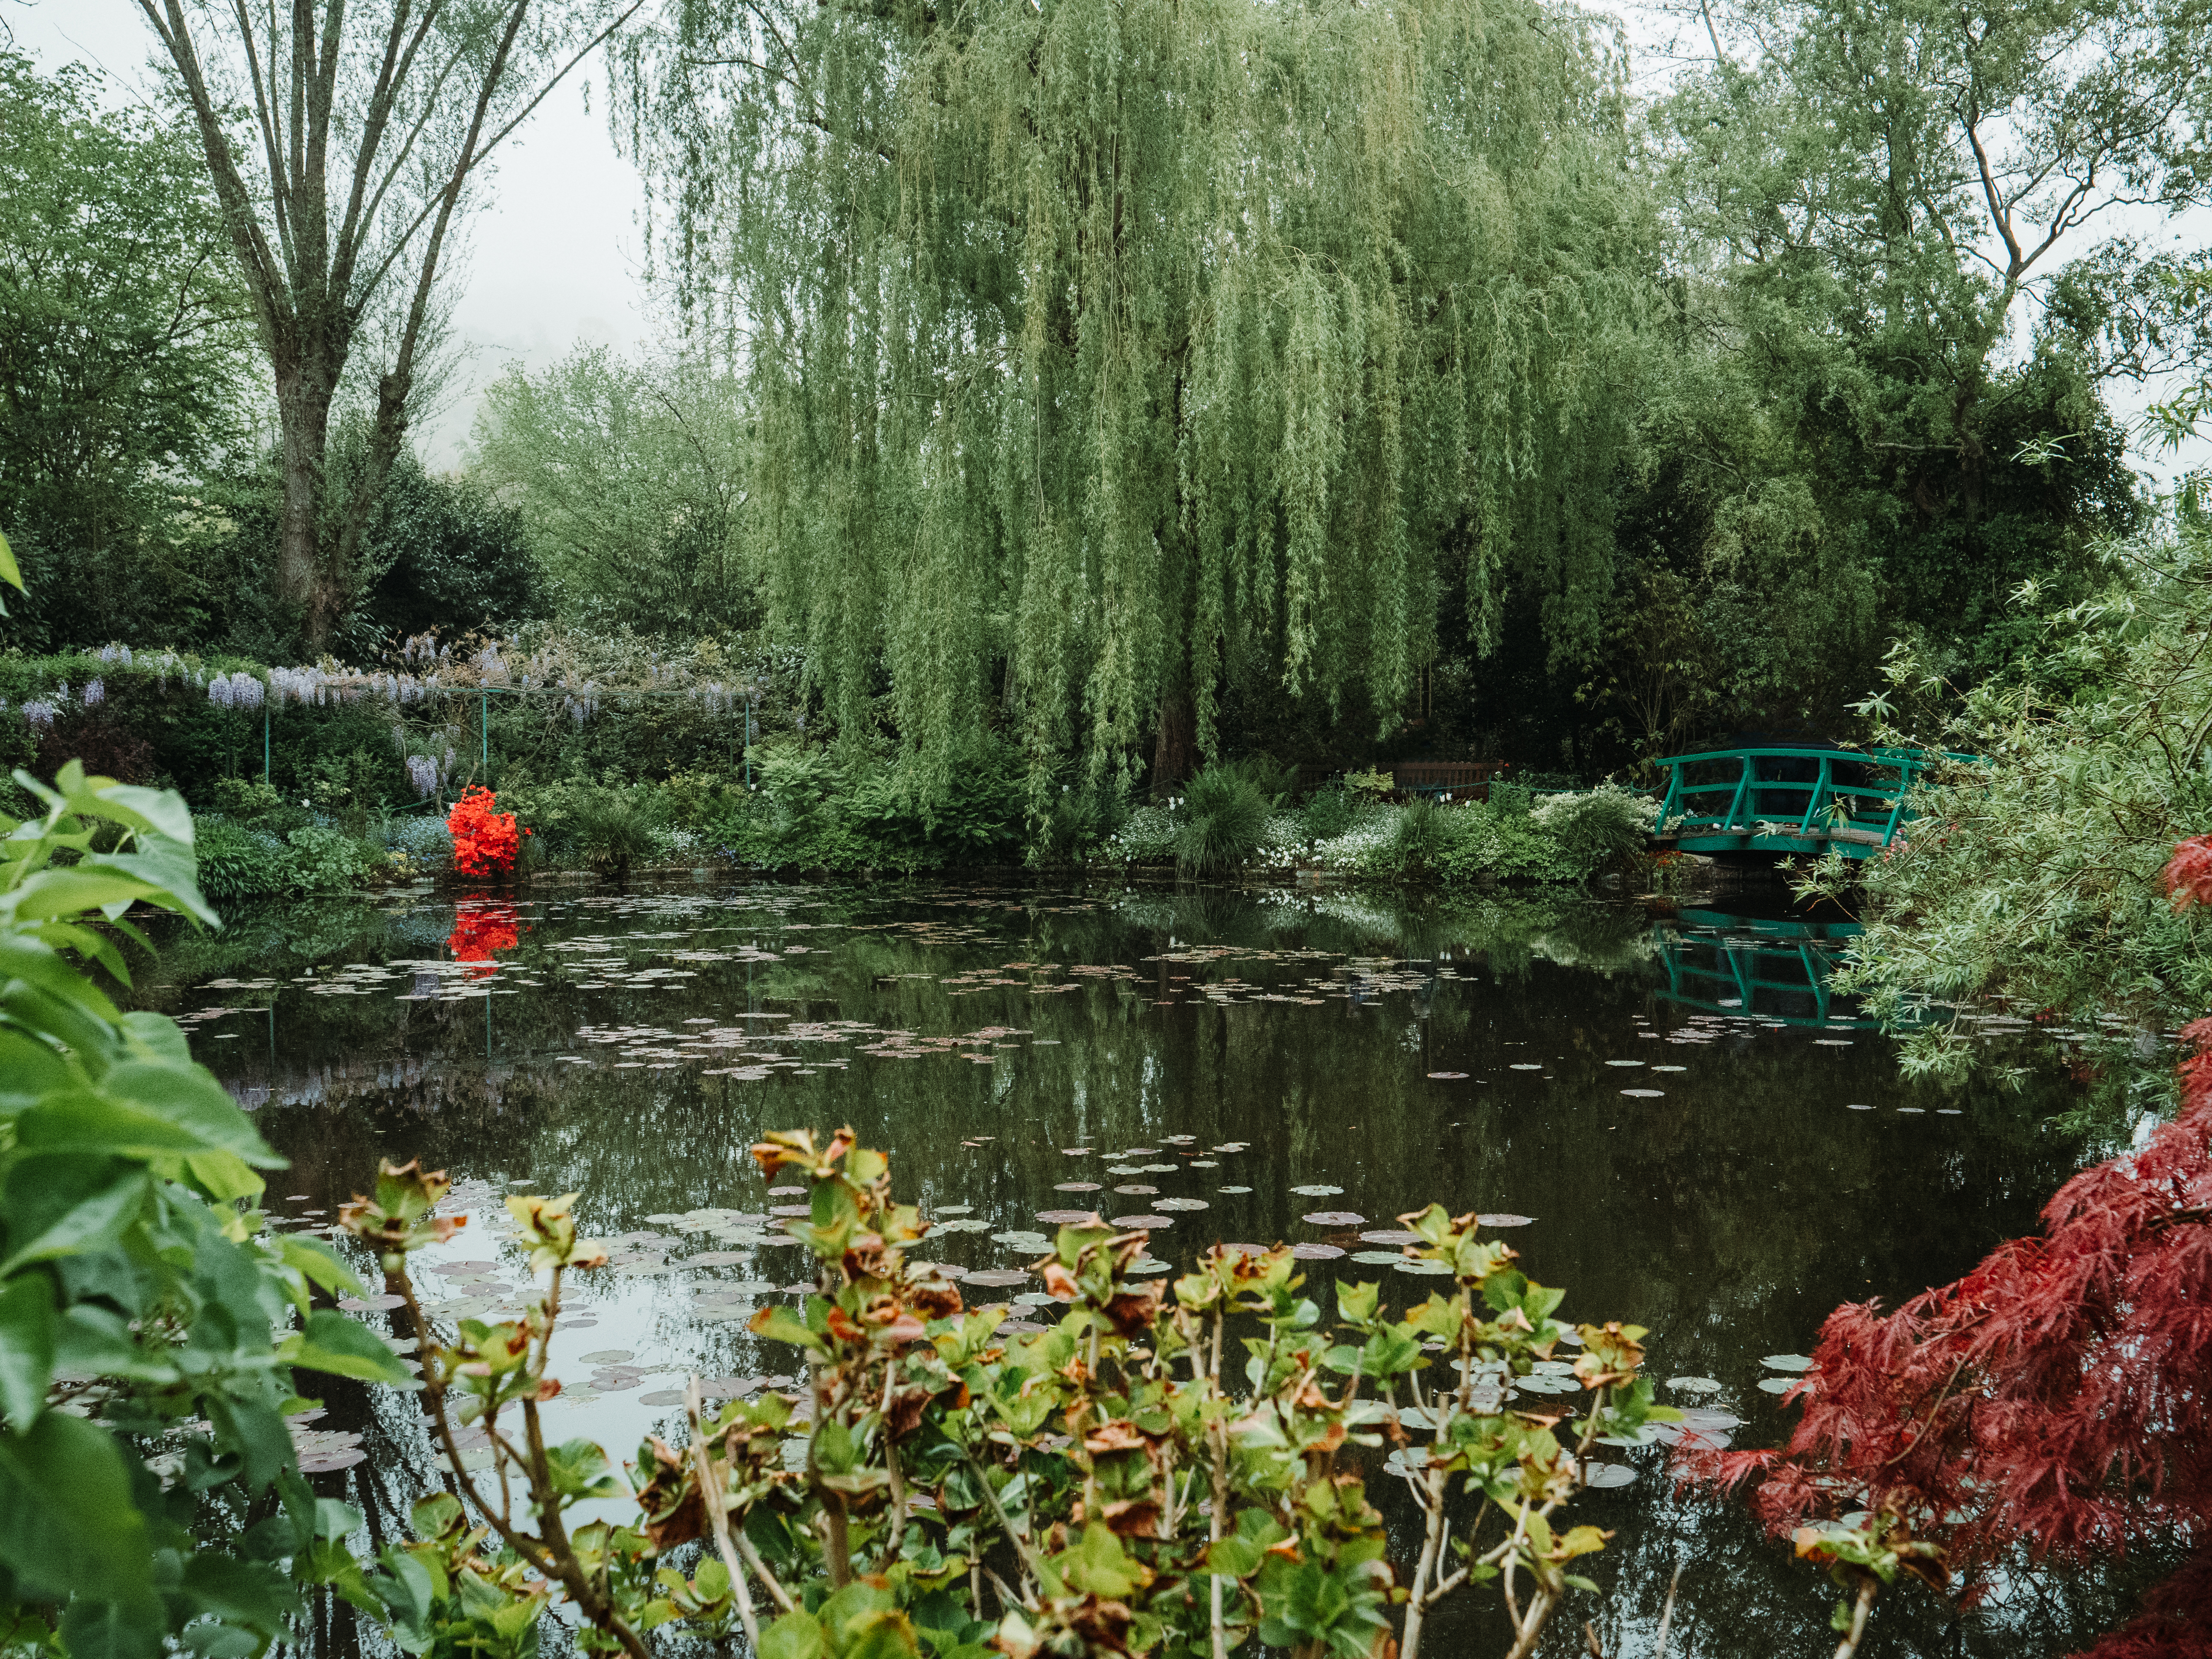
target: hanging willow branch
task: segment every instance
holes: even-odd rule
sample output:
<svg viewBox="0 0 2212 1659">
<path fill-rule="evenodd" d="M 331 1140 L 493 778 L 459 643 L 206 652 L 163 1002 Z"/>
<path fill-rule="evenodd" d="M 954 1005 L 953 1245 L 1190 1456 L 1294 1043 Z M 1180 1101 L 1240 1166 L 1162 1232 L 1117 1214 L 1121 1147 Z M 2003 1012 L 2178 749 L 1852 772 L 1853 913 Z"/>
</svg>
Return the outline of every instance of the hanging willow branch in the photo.
<svg viewBox="0 0 2212 1659">
<path fill-rule="evenodd" d="M 1219 691 L 1231 681 L 1337 702 L 1362 692 L 1386 721 L 1436 647 L 1441 601 L 1461 581 L 1477 644 L 1493 642 L 1510 580 L 1537 589 L 1556 649 L 1584 642 L 1612 572 L 1608 485 L 1626 443 L 1651 234 L 1629 173 L 1620 53 L 1592 19 L 1520 0 L 1420 0 L 1396 9 L 1243 0 L 977 0 L 933 8 L 835 0 L 696 0 L 621 49 L 622 125 L 651 176 L 677 180 L 675 199 L 657 204 L 690 326 L 744 367 L 760 424 L 749 531 L 777 617 L 803 631 L 811 673 L 848 734 L 887 720 L 925 769 L 949 769 L 968 734 L 1002 718 L 1042 769 L 1075 746 L 1097 776 L 1173 707 L 1211 750 Z"/>
</svg>

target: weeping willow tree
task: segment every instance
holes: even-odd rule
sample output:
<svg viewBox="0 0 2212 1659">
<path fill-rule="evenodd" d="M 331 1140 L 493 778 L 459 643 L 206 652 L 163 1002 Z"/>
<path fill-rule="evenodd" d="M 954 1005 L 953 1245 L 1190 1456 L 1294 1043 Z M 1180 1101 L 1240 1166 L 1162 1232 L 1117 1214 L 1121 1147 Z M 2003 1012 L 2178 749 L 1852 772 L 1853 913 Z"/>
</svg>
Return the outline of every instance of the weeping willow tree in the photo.
<svg viewBox="0 0 2212 1659">
<path fill-rule="evenodd" d="M 1024 743 L 1037 783 L 1071 751 L 1096 775 L 1133 764 L 1152 737 L 1156 781 L 1213 749 L 1226 684 L 1329 704 L 1360 692 L 1387 726 L 1438 644 L 1439 616 L 1455 582 L 1478 647 L 1496 638 L 1507 583 L 1535 584 L 1555 651 L 1587 643 L 1612 575 L 1609 489 L 1627 441 L 1653 235 L 1633 180 L 1620 49 L 1592 18 L 1525 0 L 1413 0 L 1395 7 L 1231 0 L 691 0 L 621 49 L 619 127 L 662 193 L 655 219 L 689 327 L 743 363 L 759 425 L 747 530 L 774 613 L 803 633 L 811 675 L 845 732 L 892 729 L 926 775 L 949 767 L 978 726 L 1000 721 Z"/>
</svg>

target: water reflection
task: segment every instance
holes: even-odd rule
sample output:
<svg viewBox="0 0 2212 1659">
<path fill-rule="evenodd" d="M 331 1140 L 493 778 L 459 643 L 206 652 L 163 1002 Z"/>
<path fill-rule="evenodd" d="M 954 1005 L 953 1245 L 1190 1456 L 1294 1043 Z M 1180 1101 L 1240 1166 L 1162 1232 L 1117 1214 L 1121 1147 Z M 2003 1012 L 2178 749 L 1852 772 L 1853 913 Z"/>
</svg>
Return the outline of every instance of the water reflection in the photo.
<svg viewBox="0 0 2212 1659">
<path fill-rule="evenodd" d="M 1694 908 L 1680 912 L 1673 927 L 1661 927 L 1659 960 L 1668 977 L 1665 1000 L 1680 1006 L 1752 1016 L 1792 1024 L 1872 1029 L 1874 1022 L 1857 1018 L 1850 1008 L 1838 1006 L 1828 988 L 1848 941 L 1864 932 L 1857 922 L 1734 914 Z"/>
<path fill-rule="evenodd" d="M 1565 899 L 1401 904 L 1360 895 L 697 885 L 617 894 L 561 888 L 460 904 L 427 891 L 243 915 L 222 935 L 177 939 L 148 996 L 191 1020 L 196 1047 L 293 1163 L 282 1208 L 305 1227 L 360 1187 L 379 1156 L 421 1157 L 472 1182 L 477 1222 L 442 1257 L 447 1316 L 509 1307 L 522 1282 L 497 1234 L 502 1192 L 580 1190 L 580 1219 L 620 1249 L 554 1353 L 572 1389 L 559 1428 L 623 1449 L 672 1416 L 665 1395 L 694 1368 L 732 1389 L 789 1369 L 745 1331 L 744 1316 L 796 1279 L 798 1255 L 761 1230 L 771 1204 L 744 1152 L 765 1128 L 847 1123 L 894 1155 L 900 1190 L 947 1221 L 931 1253 L 966 1272 L 1019 1269 L 1034 1252 L 1014 1235 L 1071 1201 L 1061 1183 L 1097 1182 L 1097 1200 L 1171 1216 L 1154 1249 L 1177 1261 L 1212 1239 L 1358 1245 L 1295 1188 L 1341 1188 L 1325 1206 L 1380 1221 L 1427 1201 L 1534 1218 L 1510 1236 L 1534 1277 L 1570 1287 L 1566 1314 L 1647 1324 L 1656 1376 L 1713 1378 L 1719 1391 L 1676 1397 L 1736 1418 L 1741 1443 L 1771 1443 L 1786 1428 L 1761 1380 L 1760 1355 L 1808 1350 L 1822 1316 L 1843 1300 L 1897 1299 L 1960 1273 L 2000 1238 L 2025 1231 L 2078 1155 L 2042 1123 L 2072 1099 L 2066 1079 L 2034 1070 L 2026 1089 L 1941 1092 L 1899 1079 L 1889 1045 L 1825 989 L 1832 932 L 1708 912 L 1652 923 L 1639 909 Z M 1599 1575 L 1612 1593 L 1559 1623 L 1544 1651 L 1581 1652 L 1587 1617 L 1609 1656 L 1646 1651 L 1671 1572 L 1686 1562 L 1671 1652 L 1721 1659 L 1816 1648 L 1830 1603 L 1824 1586 L 1732 1507 L 1670 1490 L 1656 1448 L 1634 1453 L 1633 1484 L 1585 1499 L 1592 1519 L 1620 1533 Z M 1893 1652 L 2063 1654 L 2108 1618 L 2101 1589 L 2023 1578 L 2004 1601 L 1955 1624 L 1911 1595 L 1884 1609 Z M 429 1453 L 413 1407 L 333 1389 L 328 1426 L 362 1434 L 367 1462 L 323 1479 L 397 1526 Z M 1380 1276 L 1392 1301 L 1419 1299 L 1419 1282 L 1349 1256 L 1313 1262 L 1312 1282 Z M 1470 1605 L 1443 1651 L 1502 1650 L 1501 1629 Z"/>
</svg>

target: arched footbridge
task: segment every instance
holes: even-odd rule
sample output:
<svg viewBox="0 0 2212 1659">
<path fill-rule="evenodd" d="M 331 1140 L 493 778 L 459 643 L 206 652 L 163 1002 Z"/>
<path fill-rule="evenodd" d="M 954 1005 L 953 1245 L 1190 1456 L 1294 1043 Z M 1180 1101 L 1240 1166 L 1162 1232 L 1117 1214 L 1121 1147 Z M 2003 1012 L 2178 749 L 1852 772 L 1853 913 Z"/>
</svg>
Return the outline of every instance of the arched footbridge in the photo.
<svg viewBox="0 0 2212 1659">
<path fill-rule="evenodd" d="M 1856 750 L 1805 744 L 1782 744 L 1716 750 L 1663 758 L 1656 762 L 1669 776 L 1653 838 L 1659 848 L 1706 854 L 1819 855 L 1832 851 L 1862 860 L 1885 851 L 1909 822 L 1906 797 L 1917 777 L 1942 760 L 1972 760 L 1969 756 L 1894 750 Z"/>
</svg>

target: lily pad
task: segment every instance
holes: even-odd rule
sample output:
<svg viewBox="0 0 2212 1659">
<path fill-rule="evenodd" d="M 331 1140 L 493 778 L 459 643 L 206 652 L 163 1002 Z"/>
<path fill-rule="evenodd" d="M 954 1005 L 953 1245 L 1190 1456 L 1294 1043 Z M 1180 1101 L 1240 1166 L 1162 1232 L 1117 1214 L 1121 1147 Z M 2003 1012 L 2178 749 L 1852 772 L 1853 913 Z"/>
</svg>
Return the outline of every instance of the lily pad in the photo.
<svg viewBox="0 0 2212 1659">
<path fill-rule="evenodd" d="M 1497 1229 L 1512 1228 L 1531 1224 L 1535 1218 L 1528 1216 L 1499 1212 L 1484 1212 L 1477 1215 L 1476 1219 L 1480 1225 Z"/>
<path fill-rule="evenodd" d="M 1224 1194 L 1245 1194 L 1253 1192 L 1254 1188 L 1249 1186 L 1237 1185 L 1223 1186 L 1216 1190 Z"/>
<path fill-rule="evenodd" d="M 1309 1197 L 1323 1197 L 1339 1195 L 1345 1190 L 1340 1186 L 1315 1183 L 1294 1186 L 1287 1189 L 1293 1194 Z"/>
<path fill-rule="evenodd" d="M 1809 1370 L 1814 1363 L 1811 1357 L 1793 1353 L 1767 1355 L 1761 1359 L 1762 1365 L 1771 1370 L 1790 1372 L 1801 1372 Z"/>
<path fill-rule="evenodd" d="M 1291 1253 L 1294 1258 L 1301 1260 L 1328 1260 L 1343 1256 L 1346 1253 L 1340 1247 L 1316 1243 L 1301 1243 L 1292 1246 Z"/>
<path fill-rule="evenodd" d="M 1761 1391 L 1779 1395 L 1796 1386 L 1801 1379 L 1793 1376 L 1781 1376 L 1761 1379 L 1757 1385 Z"/>
<path fill-rule="evenodd" d="M 611 1364 L 629 1361 L 635 1357 L 633 1350 L 601 1350 L 579 1357 L 581 1363 L 590 1364 Z"/>
<path fill-rule="evenodd" d="M 960 1216 L 972 1213 L 974 1206 L 962 1204 L 935 1206 L 935 1214 L 945 1216 Z"/>
<path fill-rule="evenodd" d="M 1650 1089 L 1626 1089 L 1619 1091 L 1623 1097 L 1633 1098 L 1654 1098 L 1663 1097 L 1663 1091 Z"/>
<path fill-rule="evenodd" d="M 1171 1218 L 1155 1214 L 1146 1213 L 1111 1218 L 1109 1224 L 1123 1231 L 1149 1230 L 1170 1227 L 1173 1224 Z"/>
<path fill-rule="evenodd" d="M 1033 1276 L 1026 1269 L 993 1269 L 977 1273 L 970 1273 L 966 1277 L 964 1283 L 988 1288 L 1000 1288 L 1023 1283 Z"/>
<path fill-rule="evenodd" d="M 1095 1192 L 1102 1189 L 1102 1183 L 1085 1182 L 1073 1182 L 1055 1184 L 1054 1190 L 1060 1192 L 1072 1193 Z"/>
<path fill-rule="evenodd" d="M 1704 1376 L 1685 1376 L 1667 1379 L 1666 1386 L 1680 1392 L 1695 1395 L 1707 1395 L 1718 1393 L 1723 1386 L 1717 1379 Z"/>
<path fill-rule="evenodd" d="M 1331 1227 L 1356 1227 L 1364 1224 L 1366 1218 L 1355 1212 L 1346 1211 L 1316 1211 L 1304 1215 L 1302 1218 L 1309 1224 Z"/>
<path fill-rule="evenodd" d="M 1383 1229 L 1362 1232 L 1359 1236 L 1362 1241 L 1373 1244 L 1407 1244 L 1419 1242 L 1419 1235 L 1404 1229 Z"/>
<path fill-rule="evenodd" d="M 1464 1072 L 1449 1071 L 1432 1071 L 1426 1074 L 1431 1080 L 1462 1080 L 1469 1075 Z"/>
<path fill-rule="evenodd" d="M 1116 1194 L 1126 1195 L 1148 1196 L 1157 1194 L 1158 1190 L 1157 1187 L 1141 1183 L 1127 1183 L 1115 1186 L 1114 1190 Z"/>
<path fill-rule="evenodd" d="M 1449 1274 L 1451 1271 L 1449 1265 L 1441 1261 L 1428 1260 L 1399 1259 L 1394 1262 L 1395 1269 L 1399 1272 L 1422 1276 L 1441 1276 Z"/>
<path fill-rule="evenodd" d="M 1372 1249 L 1352 1253 L 1350 1260 L 1364 1265 L 1393 1266 L 1406 1259 L 1397 1250 Z"/>
<path fill-rule="evenodd" d="M 1032 1230 L 1005 1230 L 991 1235 L 992 1242 L 1006 1246 L 1027 1250 L 1041 1250 L 1049 1248 L 1050 1241 L 1043 1233 Z"/>
<path fill-rule="evenodd" d="M 1157 1200 L 1152 1206 L 1157 1211 L 1182 1212 L 1202 1211 L 1210 1207 L 1208 1201 L 1190 1198 L 1166 1198 Z"/>
<path fill-rule="evenodd" d="M 962 1233 L 989 1231 L 991 1223 L 980 1218 L 957 1218 L 936 1223 L 933 1231 L 939 1233 Z"/>
<path fill-rule="evenodd" d="M 1630 1465 L 1613 1463 L 1585 1465 L 1583 1474 L 1585 1486 L 1595 1488 L 1615 1488 L 1629 1486 L 1638 1478 L 1638 1470 Z"/>
<path fill-rule="evenodd" d="M 1096 1212 L 1082 1210 L 1060 1209 L 1037 1212 L 1036 1219 L 1056 1225 L 1078 1225 L 1092 1219 Z"/>
</svg>

